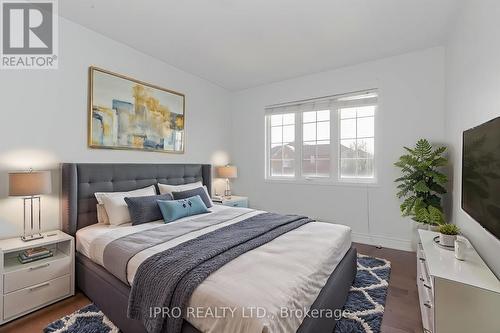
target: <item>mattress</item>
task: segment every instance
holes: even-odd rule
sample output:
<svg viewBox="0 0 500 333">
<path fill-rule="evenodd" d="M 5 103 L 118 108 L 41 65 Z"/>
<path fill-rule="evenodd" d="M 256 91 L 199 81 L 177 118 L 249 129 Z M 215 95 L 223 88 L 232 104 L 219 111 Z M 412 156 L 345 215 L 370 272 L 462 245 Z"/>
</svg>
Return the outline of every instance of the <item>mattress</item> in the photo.
<svg viewBox="0 0 500 333">
<path fill-rule="evenodd" d="M 202 332 L 271 332 L 296 331 L 311 306 L 329 277 L 351 246 L 351 231 L 349 227 L 324 222 L 313 222 L 302 226 L 240 256 L 212 274 L 195 290 L 190 299 L 188 313 L 185 319 Z M 163 221 L 158 221 L 136 226 L 127 225 L 115 226 L 97 224 L 78 230 L 76 237 L 76 250 L 101 266 L 104 247 L 113 240 L 135 232 L 160 225 Z M 262 211 L 241 208 L 244 215 L 216 226 L 203 229 L 142 251 L 132 257 L 127 266 L 127 280 L 131 283 L 140 264 L 150 256 L 219 227 L 238 222 L 249 217 L 262 213 Z M 212 211 L 228 209 L 224 206 L 213 206 Z M 179 223 L 199 216 L 185 218 L 171 223 Z"/>
</svg>

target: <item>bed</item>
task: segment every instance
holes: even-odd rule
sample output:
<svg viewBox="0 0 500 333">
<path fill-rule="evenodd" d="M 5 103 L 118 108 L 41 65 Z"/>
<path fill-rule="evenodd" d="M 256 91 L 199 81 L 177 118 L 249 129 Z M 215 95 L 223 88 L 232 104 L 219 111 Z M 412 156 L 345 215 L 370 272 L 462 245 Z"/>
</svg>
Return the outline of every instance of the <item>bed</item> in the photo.
<svg viewBox="0 0 500 333">
<path fill-rule="evenodd" d="M 261 301 L 270 309 L 293 290 L 291 270 L 297 270 L 296 274 L 311 279 L 298 290 L 317 284 L 315 291 L 302 290 L 298 298 L 323 315 L 295 318 L 285 321 L 265 319 L 268 324 L 262 331 L 332 332 L 338 318 L 323 314 L 326 309 L 337 310 L 342 308 L 356 272 L 356 251 L 350 245 L 350 230 L 344 227 L 314 222 L 300 227 L 237 257 L 212 274 L 194 290 L 189 306 L 234 305 L 246 304 L 241 299 L 247 300 L 251 305 Z M 211 166 L 202 164 L 62 164 L 63 230 L 77 238 L 76 270 L 77 287 L 84 293 L 125 333 L 146 331 L 142 322 L 127 318 L 127 310 L 131 288 L 137 269 L 147 256 L 148 250 L 144 250 L 127 262 L 127 277 L 120 279 L 102 266 L 99 260 L 98 242 L 115 239 L 134 232 L 134 227 L 125 225 L 111 231 L 109 226 L 97 225 L 97 218 L 95 192 L 129 191 L 160 183 L 178 185 L 200 181 L 211 191 Z M 224 319 L 186 318 L 182 322 L 182 332 L 186 333 L 203 331 L 222 332 L 224 327 L 236 323 L 240 329 L 246 325 L 235 320 L 227 324 Z M 320 260 L 322 269 L 308 277 L 306 263 Z M 210 214 L 229 214 L 226 207 L 214 206 Z M 240 218 L 261 214 L 258 211 L 241 209 Z M 330 241 L 331 253 L 321 254 L 321 247 L 326 247 Z M 302 240 L 310 239 L 312 234 L 319 235 L 316 242 L 310 243 Z M 153 222 L 143 228 L 153 228 L 162 222 Z M 245 269 L 254 263 L 259 263 L 250 270 Z M 227 222 L 237 224 L 237 217 Z M 292 298 L 293 303 L 301 303 L 296 299 Z M 252 324 L 260 325 L 256 319 Z M 197 237 L 195 232 L 191 238 Z M 301 299 L 309 297 L 307 301 Z"/>
</svg>

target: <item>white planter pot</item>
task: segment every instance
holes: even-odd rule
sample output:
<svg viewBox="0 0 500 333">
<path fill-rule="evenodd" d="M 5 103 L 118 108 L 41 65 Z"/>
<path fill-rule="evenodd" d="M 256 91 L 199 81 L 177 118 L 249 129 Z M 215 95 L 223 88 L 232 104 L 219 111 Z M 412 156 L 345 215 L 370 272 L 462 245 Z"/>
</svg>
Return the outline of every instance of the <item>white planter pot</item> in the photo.
<svg viewBox="0 0 500 333">
<path fill-rule="evenodd" d="M 428 226 L 424 224 L 418 222 L 412 221 L 413 225 L 414 225 L 416 230 L 428 230 Z"/>
<path fill-rule="evenodd" d="M 454 245 L 454 243 L 457 237 L 456 235 L 447 235 L 439 233 L 440 244 L 444 246 L 449 246 L 453 247 Z"/>
<path fill-rule="evenodd" d="M 439 230 L 439 226 L 437 225 L 427 225 L 428 230 L 436 232 Z"/>
</svg>

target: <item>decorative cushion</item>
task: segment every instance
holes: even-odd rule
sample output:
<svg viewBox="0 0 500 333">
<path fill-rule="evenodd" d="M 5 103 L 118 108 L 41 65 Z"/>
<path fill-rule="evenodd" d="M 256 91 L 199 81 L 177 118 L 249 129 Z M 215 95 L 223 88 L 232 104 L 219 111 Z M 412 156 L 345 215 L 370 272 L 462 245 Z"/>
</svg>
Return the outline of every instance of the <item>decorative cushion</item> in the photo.
<svg viewBox="0 0 500 333">
<path fill-rule="evenodd" d="M 137 225 L 162 219 L 162 214 L 157 201 L 160 200 L 168 201 L 169 200 L 173 200 L 172 194 L 165 194 L 163 195 L 146 196 L 138 197 L 127 197 L 124 199 L 128 207 L 128 208 L 132 223 L 132 225 Z"/>
<path fill-rule="evenodd" d="M 96 197 L 98 204 L 103 204 L 103 197 L 106 196 L 115 196 L 126 195 L 123 197 L 134 197 L 146 195 L 157 195 L 156 190 L 154 185 L 152 185 L 145 188 L 124 192 L 98 192 L 94 193 L 95 198 Z"/>
<path fill-rule="evenodd" d="M 159 200 L 157 201 L 164 219 L 165 223 L 168 223 L 184 217 L 205 213 L 209 212 L 203 201 L 199 195 L 185 199 L 167 201 Z"/>
<path fill-rule="evenodd" d="M 109 219 L 109 223 L 112 225 L 118 225 L 131 222 L 131 220 L 127 205 L 124 199 L 127 197 L 131 197 L 150 196 L 156 195 L 156 190 L 154 185 L 142 189 L 126 192 L 105 192 L 95 193 L 95 196 L 99 204 L 104 204 L 105 209 Z"/>
<path fill-rule="evenodd" d="M 170 194 L 173 192 L 179 192 L 196 188 L 201 187 L 203 186 L 202 182 L 198 180 L 198 182 L 180 185 L 170 185 L 158 183 L 158 186 L 160 194 L 164 194 L 168 193 Z"/>
<path fill-rule="evenodd" d="M 97 215 L 98 223 L 103 224 L 109 225 L 109 218 L 107 214 L 105 209 L 104 204 L 97 204 Z"/>
<path fill-rule="evenodd" d="M 172 194 L 174 199 L 176 200 L 189 198 L 194 196 L 199 195 L 200 197 L 203 201 L 206 207 L 209 208 L 213 206 L 213 204 L 210 198 L 207 193 L 206 188 L 202 187 L 198 187 L 198 188 L 186 190 L 185 191 L 173 192 Z"/>
</svg>

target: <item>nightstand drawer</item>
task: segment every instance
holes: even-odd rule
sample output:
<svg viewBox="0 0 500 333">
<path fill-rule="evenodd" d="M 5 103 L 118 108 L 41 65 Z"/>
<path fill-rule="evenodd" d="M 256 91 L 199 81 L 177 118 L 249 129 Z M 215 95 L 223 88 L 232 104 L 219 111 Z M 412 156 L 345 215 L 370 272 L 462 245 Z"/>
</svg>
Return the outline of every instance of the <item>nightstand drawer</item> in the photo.
<svg viewBox="0 0 500 333">
<path fill-rule="evenodd" d="M 4 296 L 4 318 L 7 319 L 55 300 L 71 293 L 71 280 L 70 275 L 65 275 L 65 276 L 23 289 L 10 293 Z"/>
<path fill-rule="evenodd" d="M 51 258 L 28 264 L 27 263 L 25 268 L 5 273 L 4 276 L 4 294 L 6 294 L 26 287 L 31 286 L 69 274 L 71 269 L 71 260 L 69 256 L 66 256 L 60 259 L 50 260 Z"/>
<path fill-rule="evenodd" d="M 214 199 L 214 204 L 232 207 L 248 208 L 248 199 L 247 197 L 239 196 L 233 196 L 230 198 L 222 198 L 222 202 L 220 198 L 216 199 Z"/>
<path fill-rule="evenodd" d="M 239 201 L 232 201 L 225 203 L 224 204 L 224 205 L 232 207 L 238 207 L 247 208 L 248 205 L 246 200 L 243 200 Z"/>
</svg>

